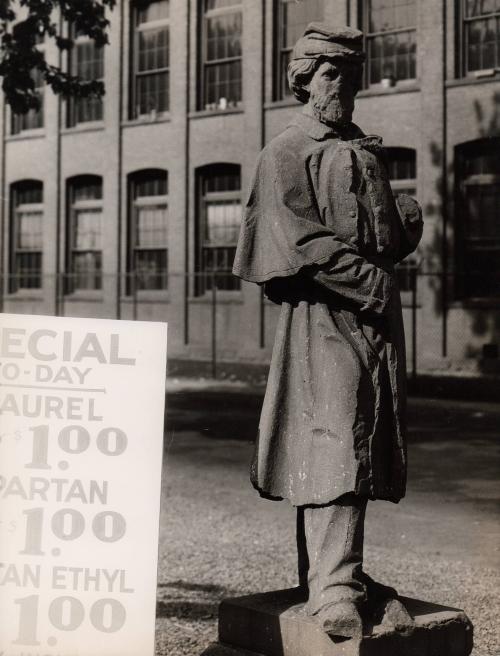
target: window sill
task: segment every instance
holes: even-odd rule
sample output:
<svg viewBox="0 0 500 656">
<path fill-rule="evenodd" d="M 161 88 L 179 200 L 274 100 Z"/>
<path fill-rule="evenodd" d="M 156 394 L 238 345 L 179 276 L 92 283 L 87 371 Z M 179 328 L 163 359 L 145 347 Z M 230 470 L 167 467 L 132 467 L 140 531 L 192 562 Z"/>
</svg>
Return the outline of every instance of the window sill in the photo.
<svg viewBox="0 0 500 656">
<path fill-rule="evenodd" d="M 121 124 L 124 127 L 130 127 L 148 125 L 160 123 L 164 123 L 171 122 L 171 117 L 169 113 L 163 114 L 158 114 L 153 117 L 149 116 L 144 116 L 132 119 L 123 120 Z"/>
<path fill-rule="evenodd" d="M 488 298 L 472 298 L 453 301 L 449 304 L 448 309 L 472 309 L 483 310 L 487 309 L 496 310 L 500 310 L 500 297 L 497 298 L 492 297 Z"/>
<path fill-rule="evenodd" d="M 24 130 L 19 133 L 15 134 L 7 135 L 5 139 L 7 141 L 16 141 L 29 139 L 44 138 L 45 136 L 45 128 L 38 128 L 40 129 Z"/>
<path fill-rule="evenodd" d="M 137 292 L 135 297 L 131 294 L 121 296 L 120 301 L 123 303 L 134 304 L 135 302 L 139 303 L 159 303 L 166 304 L 170 303 L 169 292 L 166 290 L 150 290 Z"/>
<path fill-rule="evenodd" d="M 384 87 L 381 85 L 372 85 L 366 89 L 362 89 L 357 95 L 358 98 L 388 95 L 406 93 L 420 92 L 420 86 L 417 80 L 413 80 L 411 81 L 402 82 L 390 87 Z"/>
<path fill-rule="evenodd" d="M 198 119 L 208 117 L 221 116 L 225 116 L 231 114 L 240 114 L 244 113 L 244 109 L 241 105 L 240 107 L 234 107 L 225 109 L 211 110 L 199 110 L 188 114 L 188 119 Z"/>
<path fill-rule="evenodd" d="M 103 294 L 102 290 L 80 290 L 67 294 L 63 294 L 64 302 L 103 302 Z"/>
<path fill-rule="evenodd" d="M 491 83 L 500 82 L 500 70 L 493 75 L 477 77 L 476 76 L 472 76 L 449 80 L 445 84 L 446 88 L 451 88 L 465 86 L 475 85 L 479 85 Z"/>
<path fill-rule="evenodd" d="M 243 304 L 243 299 L 241 295 L 241 290 L 229 291 L 221 291 L 217 290 L 216 295 L 216 304 Z M 210 290 L 201 296 L 193 296 L 189 297 L 189 303 L 209 305 L 213 303 L 213 298 Z"/>
<path fill-rule="evenodd" d="M 269 110 L 284 108 L 293 107 L 302 107 L 302 103 L 301 103 L 293 97 L 290 97 L 279 100 L 268 102 L 264 104 L 264 109 Z"/>
<path fill-rule="evenodd" d="M 44 289 L 21 289 L 14 292 L 10 292 L 5 295 L 4 300 L 9 301 L 38 301 L 43 300 L 44 296 Z"/>
<path fill-rule="evenodd" d="M 72 134 L 90 132 L 101 131 L 105 129 L 103 121 L 93 122 L 79 124 L 75 126 L 61 129 L 61 134 L 65 135 Z"/>
</svg>

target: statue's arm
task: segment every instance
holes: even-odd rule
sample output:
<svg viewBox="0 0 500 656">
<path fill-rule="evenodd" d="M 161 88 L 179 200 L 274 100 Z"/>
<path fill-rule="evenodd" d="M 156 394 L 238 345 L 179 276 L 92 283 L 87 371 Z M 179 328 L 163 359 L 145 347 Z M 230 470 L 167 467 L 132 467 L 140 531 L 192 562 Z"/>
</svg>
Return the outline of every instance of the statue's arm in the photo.
<svg viewBox="0 0 500 656">
<path fill-rule="evenodd" d="M 415 251 L 422 237 L 423 231 L 423 226 L 422 211 L 419 203 L 407 194 L 400 194 L 396 199 L 396 205 L 400 222 L 400 247 L 396 261 L 401 261 L 408 255 Z"/>
<path fill-rule="evenodd" d="M 332 249 L 334 253 L 330 261 L 326 265 L 305 267 L 302 273 L 310 278 L 316 283 L 336 295 L 345 299 L 360 312 L 372 315 L 383 315 L 388 311 L 394 292 L 394 274 L 386 271 L 365 259 L 341 241 L 332 240 Z"/>
</svg>

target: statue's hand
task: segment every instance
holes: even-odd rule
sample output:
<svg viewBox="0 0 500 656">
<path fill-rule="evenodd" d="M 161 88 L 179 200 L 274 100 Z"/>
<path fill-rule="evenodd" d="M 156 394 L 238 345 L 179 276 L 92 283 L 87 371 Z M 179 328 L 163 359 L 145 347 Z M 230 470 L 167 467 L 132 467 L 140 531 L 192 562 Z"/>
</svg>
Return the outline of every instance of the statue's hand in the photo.
<svg viewBox="0 0 500 656">
<path fill-rule="evenodd" d="M 407 194 L 400 194 L 396 199 L 396 203 L 404 230 L 404 236 L 408 244 L 409 252 L 413 251 L 418 245 L 422 236 L 423 230 L 422 210 L 418 202 Z"/>
</svg>

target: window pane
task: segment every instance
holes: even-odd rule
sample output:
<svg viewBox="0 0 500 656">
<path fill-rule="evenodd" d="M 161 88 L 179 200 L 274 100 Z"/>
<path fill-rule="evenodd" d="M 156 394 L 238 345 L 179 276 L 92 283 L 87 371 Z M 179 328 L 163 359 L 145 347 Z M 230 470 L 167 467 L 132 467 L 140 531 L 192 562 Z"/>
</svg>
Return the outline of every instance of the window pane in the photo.
<svg viewBox="0 0 500 656">
<path fill-rule="evenodd" d="M 241 5 L 241 0 L 205 0 L 205 11 L 210 11 L 210 10 L 226 8 Z"/>
<path fill-rule="evenodd" d="M 203 106 L 207 109 L 223 109 L 237 105 L 241 99 L 242 94 L 241 73 L 241 56 L 242 18 L 241 11 L 235 11 L 229 10 L 205 17 L 204 26 L 205 41 L 203 51 L 204 55 L 203 88 Z M 240 3 L 212 2 L 207 1 L 205 5 L 207 10 L 228 8 Z"/>
<path fill-rule="evenodd" d="M 42 250 L 43 246 L 43 213 L 39 211 L 24 211 L 20 210 L 16 212 L 17 218 L 17 248 L 25 250 Z"/>
<path fill-rule="evenodd" d="M 38 289 L 42 287 L 42 254 L 39 252 L 15 253 L 15 276 L 12 282 L 11 291 L 19 289 Z"/>
<path fill-rule="evenodd" d="M 461 292 L 467 296 L 500 296 L 500 144 L 498 139 L 492 139 L 467 145 L 461 148 L 460 157 L 463 163 L 463 175 L 460 186 L 463 192 L 462 201 L 457 208 L 460 213 L 462 243 L 459 242 L 460 251 L 457 255 L 462 266 L 462 274 L 458 280 Z"/>
<path fill-rule="evenodd" d="M 216 244 L 235 244 L 238 238 L 241 221 L 241 215 L 242 211 L 240 201 L 215 201 L 206 203 L 206 230 L 204 238 L 205 242 Z"/>
<path fill-rule="evenodd" d="M 138 72 L 152 71 L 169 67 L 169 32 L 168 28 L 158 28 L 141 32 L 139 34 L 139 47 Z"/>
<path fill-rule="evenodd" d="M 416 178 L 416 154 L 414 150 L 401 148 L 387 148 L 386 152 L 388 163 L 389 180 L 407 180 Z"/>
<path fill-rule="evenodd" d="M 166 195 L 168 192 L 168 177 L 166 173 L 160 174 L 149 175 L 137 180 L 134 185 L 134 194 L 135 198 L 162 195 Z"/>
<path fill-rule="evenodd" d="M 44 124 L 44 81 L 42 72 L 35 68 L 32 72 L 32 77 L 34 81 L 34 90 L 40 102 L 40 110 L 30 109 L 26 114 L 14 114 L 12 111 L 11 128 L 11 134 L 17 134 L 24 130 L 28 130 L 42 128 Z"/>
<path fill-rule="evenodd" d="M 292 48 L 309 23 L 315 21 L 320 21 L 324 19 L 324 0 L 304 0 L 304 2 L 296 3 L 295 0 L 281 0 L 279 17 L 280 23 L 278 31 L 279 33 L 279 51 L 278 55 L 279 59 L 279 82 L 278 96 L 281 98 L 291 95 L 288 83 L 287 74 L 288 64 L 291 58 Z"/>
<path fill-rule="evenodd" d="M 136 222 L 135 247 L 156 247 L 161 246 L 166 247 L 168 242 L 167 227 L 168 223 L 167 208 L 165 205 L 136 207 Z"/>
<path fill-rule="evenodd" d="M 410 292 L 413 290 L 414 282 L 414 277 L 416 273 L 417 265 L 415 258 L 410 256 L 398 264 L 396 268 L 396 273 L 398 281 L 399 290 L 405 292 Z"/>
<path fill-rule="evenodd" d="M 137 78 L 137 89 L 136 91 L 137 101 L 136 116 L 148 114 L 154 111 L 162 113 L 169 110 L 169 71 L 164 71 L 166 72 L 143 75 Z"/>
<path fill-rule="evenodd" d="M 168 26 L 162 26 L 136 32 L 135 77 L 135 105 L 133 109 L 134 116 L 148 115 L 152 112 L 167 112 L 169 108 L 169 48 L 170 35 Z"/>
<path fill-rule="evenodd" d="M 215 104 L 219 105 L 223 99 L 230 106 L 236 106 L 242 97 L 241 59 L 226 63 L 212 64 L 205 69 L 206 74 L 205 87 L 206 99 L 205 104 L 210 105 Z"/>
<path fill-rule="evenodd" d="M 281 31 L 281 48 L 289 48 L 293 47 L 298 39 L 303 33 L 305 29 L 310 22 L 323 20 L 324 16 L 324 0 L 304 0 L 304 2 L 298 3 L 293 0 L 282 0 L 281 14 L 282 18 Z"/>
<path fill-rule="evenodd" d="M 89 39 L 75 44 L 72 62 L 72 73 L 77 76 L 86 81 L 95 80 L 102 81 L 104 74 L 104 47 L 97 48 L 94 41 Z M 79 98 L 70 100 L 70 125 L 94 121 L 102 120 L 103 114 L 103 102 L 102 98 L 92 97 L 86 98 Z"/>
<path fill-rule="evenodd" d="M 31 183 L 27 184 L 25 183 L 17 187 L 16 185 L 15 192 L 16 206 L 27 204 L 43 203 L 43 187 L 41 183 Z"/>
<path fill-rule="evenodd" d="M 167 289 L 168 285 L 167 270 L 168 270 L 167 261 L 167 250 L 149 250 L 137 251 L 135 255 L 135 280 L 136 288 L 142 290 L 156 290 Z"/>
<path fill-rule="evenodd" d="M 482 19 L 481 18 L 470 21 L 465 24 L 466 52 L 466 72 L 470 72 L 498 67 L 500 64 L 500 11 L 498 15 L 490 18 Z"/>
<path fill-rule="evenodd" d="M 76 250 L 101 250 L 101 227 L 102 209 L 87 209 L 85 210 L 79 210 L 75 211 L 74 237 L 74 241 L 73 245 Z"/>
<path fill-rule="evenodd" d="M 387 78 L 392 77 L 397 80 L 408 79 L 414 79 L 416 74 L 415 67 L 415 55 L 416 47 L 414 30 L 393 34 L 381 35 L 368 38 L 368 62 L 369 82 L 372 84 L 378 83 L 383 78 Z"/>
<path fill-rule="evenodd" d="M 242 216 L 242 208 L 239 193 L 241 188 L 240 171 L 239 167 L 229 166 L 221 166 L 214 168 L 205 175 L 202 182 L 202 191 L 203 197 L 201 221 L 199 227 L 202 246 L 199 270 L 207 274 L 200 282 L 199 293 L 212 289 L 212 283 L 220 290 L 235 290 L 240 289 L 240 282 L 231 273 Z M 216 198 L 221 194 L 231 194 L 232 198 Z"/>
<path fill-rule="evenodd" d="M 71 277 L 72 289 L 85 289 L 94 290 L 101 289 L 102 285 L 101 273 L 102 267 L 102 260 L 100 252 L 87 252 L 83 253 L 75 253 L 73 257 L 73 274 Z"/>
<path fill-rule="evenodd" d="M 170 4 L 170 0 L 155 0 L 157 1 L 150 2 L 145 5 L 142 3 L 138 6 L 136 14 L 136 24 L 140 24 L 155 21 L 167 19 L 169 18 Z"/>
<path fill-rule="evenodd" d="M 11 233 L 13 237 L 13 249 L 9 269 L 10 279 L 9 288 L 10 292 L 14 292 L 21 288 L 42 288 L 42 278 L 41 274 L 42 264 L 43 236 L 43 209 L 32 205 L 41 205 L 43 201 L 43 187 L 41 183 L 25 182 L 13 185 L 12 194 L 14 205 L 11 217 Z"/>
<path fill-rule="evenodd" d="M 207 48 L 206 61 L 210 61 L 224 59 L 241 56 L 242 16 L 240 12 L 236 12 L 207 19 Z"/>
<path fill-rule="evenodd" d="M 73 186 L 73 197 L 74 201 L 80 201 L 102 199 L 102 185 L 99 179 L 94 180 L 90 180 L 82 183 L 79 183 Z"/>
<path fill-rule="evenodd" d="M 466 0 L 465 4 L 466 10 L 466 17 L 470 18 L 475 17 L 481 16 L 493 13 L 500 10 L 500 3 L 496 0 Z"/>
<path fill-rule="evenodd" d="M 416 23 L 416 0 L 371 0 L 369 4 L 368 14 L 369 32 L 377 32 L 404 28 L 415 27 Z"/>
</svg>

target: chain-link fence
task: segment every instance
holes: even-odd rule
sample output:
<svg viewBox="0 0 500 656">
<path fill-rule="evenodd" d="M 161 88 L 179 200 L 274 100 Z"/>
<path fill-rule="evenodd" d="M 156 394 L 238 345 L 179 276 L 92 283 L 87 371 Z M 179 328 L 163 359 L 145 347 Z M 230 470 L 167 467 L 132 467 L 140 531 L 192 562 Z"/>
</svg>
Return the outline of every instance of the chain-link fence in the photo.
<svg viewBox="0 0 500 656">
<path fill-rule="evenodd" d="M 146 270 L 117 275 L 88 270 L 69 274 L 46 275 L 34 270 L 23 270 L 20 274 L 4 276 L 1 282 L 0 306 L 3 312 L 141 320 L 168 321 L 177 341 L 185 350 L 177 349 L 181 357 L 208 362 L 211 375 L 216 378 L 221 362 L 241 362 L 254 359 L 254 350 L 261 350 L 260 363 L 269 360 L 279 308 L 265 298 L 262 287 L 247 295 L 239 280 L 229 272 L 179 273 Z M 446 358 L 451 348 L 467 356 L 490 359 L 497 359 L 500 327 L 500 295 L 485 276 L 423 271 L 415 266 L 405 266 L 398 270 L 406 337 L 408 373 L 414 378 L 424 365 L 425 350 L 432 352 L 436 358 Z M 465 300 L 470 300 L 469 309 L 463 311 L 461 320 L 449 326 L 448 316 L 451 309 Z M 499 305 L 497 319 L 490 319 L 495 301 Z M 483 293 L 481 303 L 473 294 Z"/>
</svg>

